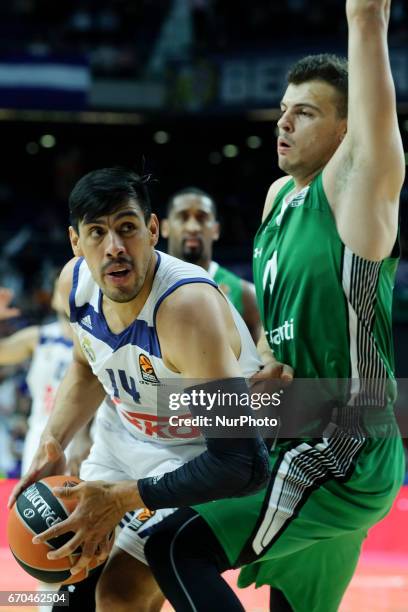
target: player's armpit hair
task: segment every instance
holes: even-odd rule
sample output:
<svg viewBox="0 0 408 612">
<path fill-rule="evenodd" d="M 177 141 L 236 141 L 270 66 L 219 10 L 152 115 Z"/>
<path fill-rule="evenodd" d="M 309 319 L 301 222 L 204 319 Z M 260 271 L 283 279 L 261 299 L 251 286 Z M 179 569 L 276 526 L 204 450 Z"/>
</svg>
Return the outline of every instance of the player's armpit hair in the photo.
<svg viewBox="0 0 408 612">
<path fill-rule="evenodd" d="M 231 497 L 239 497 L 253 493 L 266 486 L 270 475 L 270 468 L 268 451 L 259 433 L 252 431 L 253 437 L 241 438 L 207 438 L 207 450 L 175 471 L 164 474 L 160 479 L 152 478 L 143 478 L 138 481 L 139 492 L 146 507 L 153 509 L 172 507 L 185 507 L 213 500 Z M 238 393 L 249 392 L 244 380 L 236 378 L 221 382 L 224 393 Z M 201 385 L 201 389 L 215 389 L 215 382 Z"/>
</svg>

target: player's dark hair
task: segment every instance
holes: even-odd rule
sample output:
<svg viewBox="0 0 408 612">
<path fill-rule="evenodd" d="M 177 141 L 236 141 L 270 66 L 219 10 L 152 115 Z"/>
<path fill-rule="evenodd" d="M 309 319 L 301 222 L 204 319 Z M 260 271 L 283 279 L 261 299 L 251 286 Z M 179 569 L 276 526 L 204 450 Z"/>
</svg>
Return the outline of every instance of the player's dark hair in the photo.
<svg viewBox="0 0 408 612">
<path fill-rule="evenodd" d="M 218 215 L 217 206 L 214 200 L 210 194 L 199 188 L 191 186 L 191 187 L 182 188 L 176 192 L 169 198 L 166 209 L 166 214 L 168 218 L 173 208 L 175 199 L 180 196 L 187 195 L 194 195 L 200 197 L 205 197 L 209 199 L 211 203 L 213 215 L 216 219 Z"/>
<path fill-rule="evenodd" d="M 131 170 L 119 167 L 97 169 L 82 177 L 75 185 L 70 195 L 69 200 L 70 222 L 77 233 L 80 221 L 90 222 L 98 217 L 111 214 L 120 206 L 125 204 L 130 200 L 134 200 L 142 209 L 146 223 L 150 219 L 151 211 L 150 197 L 147 185 L 151 176 L 140 176 Z"/>
<path fill-rule="evenodd" d="M 327 83 L 334 87 L 338 93 L 338 113 L 341 118 L 347 117 L 348 107 L 348 64 L 347 59 L 333 54 L 319 54 L 307 56 L 298 61 L 290 70 L 287 77 L 287 83 L 295 85 L 299 85 L 306 82 L 314 80 L 319 80 Z"/>
</svg>

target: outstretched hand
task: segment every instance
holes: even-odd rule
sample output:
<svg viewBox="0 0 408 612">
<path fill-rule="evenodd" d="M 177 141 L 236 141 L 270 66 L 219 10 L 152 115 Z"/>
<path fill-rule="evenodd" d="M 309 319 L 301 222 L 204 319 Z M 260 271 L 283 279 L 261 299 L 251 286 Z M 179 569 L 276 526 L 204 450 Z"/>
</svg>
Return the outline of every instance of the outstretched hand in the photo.
<svg viewBox="0 0 408 612">
<path fill-rule="evenodd" d="M 266 387 L 269 389 L 279 389 L 288 385 L 292 382 L 294 375 L 294 371 L 292 367 L 273 359 L 267 363 L 264 367 L 251 377 L 250 381 L 251 390 L 258 390 Z"/>
<path fill-rule="evenodd" d="M 4 287 L 0 287 L 0 321 L 9 319 L 20 315 L 20 311 L 18 308 L 10 307 L 10 304 L 13 298 L 13 291 Z"/>
</svg>

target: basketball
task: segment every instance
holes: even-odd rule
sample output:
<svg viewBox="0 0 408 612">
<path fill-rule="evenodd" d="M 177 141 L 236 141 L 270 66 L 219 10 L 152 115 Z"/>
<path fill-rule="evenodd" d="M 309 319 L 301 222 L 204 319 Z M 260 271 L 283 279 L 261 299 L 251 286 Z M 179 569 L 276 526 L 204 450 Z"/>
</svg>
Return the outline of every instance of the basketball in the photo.
<svg viewBox="0 0 408 612">
<path fill-rule="evenodd" d="M 9 514 L 8 521 L 8 541 L 12 554 L 21 567 L 32 576 L 45 583 L 73 584 L 82 580 L 99 564 L 94 560 L 89 567 L 72 576 L 69 569 L 74 565 L 81 553 L 80 549 L 68 556 L 60 559 L 52 560 L 47 559 L 47 553 L 61 547 L 73 537 L 73 531 L 49 540 L 45 543 L 33 544 L 31 540 L 34 536 L 43 532 L 55 524 L 65 520 L 75 508 L 77 503 L 77 499 L 59 499 L 52 494 L 52 487 L 74 487 L 81 481 L 76 476 L 58 475 L 45 478 L 33 484 L 20 494 Z"/>
</svg>

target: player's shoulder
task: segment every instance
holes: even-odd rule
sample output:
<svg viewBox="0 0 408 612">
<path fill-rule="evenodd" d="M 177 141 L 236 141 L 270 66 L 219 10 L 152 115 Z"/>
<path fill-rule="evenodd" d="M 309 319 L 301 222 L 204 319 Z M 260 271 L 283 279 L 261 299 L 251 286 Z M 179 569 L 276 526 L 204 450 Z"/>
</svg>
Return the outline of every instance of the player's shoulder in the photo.
<svg viewBox="0 0 408 612">
<path fill-rule="evenodd" d="M 158 267 L 156 277 L 163 277 L 168 284 L 181 281 L 188 278 L 192 279 L 199 278 L 203 278 L 207 279 L 210 278 L 209 274 L 201 267 L 197 265 L 180 259 L 163 252 L 155 250 L 158 257 Z"/>
<path fill-rule="evenodd" d="M 163 322 L 185 326 L 192 324 L 201 325 L 202 321 L 208 316 L 213 316 L 217 306 L 219 293 L 214 286 L 204 282 L 196 282 L 181 285 L 174 291 L 162 302 L 158 311 L 158 318 Z"/>
<path fill-rule="evenodd" d="M 213 280 L 208 273 L 201 267 L 182 260 L 161 252 L 157 251 L 158 257 L 158 266 L 156 272 L 152 289 L 153 298 L 152 300 L 156 305 L 168 300 L 173 294 L 177 290 L 185 285 L 194 285 L 197 283 L 204 283 L 214 284 Z"/>
<path fill-rule="evenodd" d="M 64 305 L 65 310 L 68 306 L 70 293 L 72 289 L 74 272 L 77 265 L 78 265 L 82 258 L 74 257 L 64 266 L 60 274 L 59 278 L 57 282 L 57 292 L 62 301 Z"/>
<path fill-rule="evenodd" d="M 68 261 L 62 269 L 58 281 L 58 289 L 62 291 L 65 289 L 71 290 L 73 277 L 75 268 L 79 263 L 82 259 L 82 257 L 74 257 Z"/>
<path fill-rule="evenodd" d="M 272 183 L 268 191 L 266 199 L 262 217 L 262 222 L 268 216 L 272 208 L 274 202 L 276 198 L 279 193 L 292 179 L 291 175 L 286 175 L 281 177 Z"/>
</svg>

